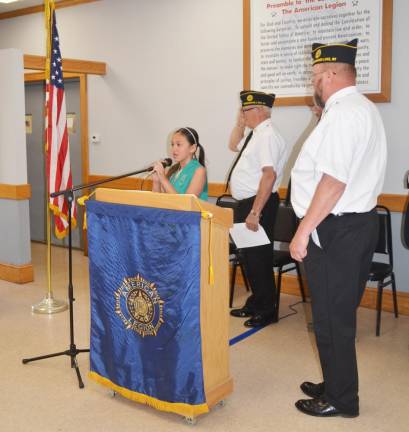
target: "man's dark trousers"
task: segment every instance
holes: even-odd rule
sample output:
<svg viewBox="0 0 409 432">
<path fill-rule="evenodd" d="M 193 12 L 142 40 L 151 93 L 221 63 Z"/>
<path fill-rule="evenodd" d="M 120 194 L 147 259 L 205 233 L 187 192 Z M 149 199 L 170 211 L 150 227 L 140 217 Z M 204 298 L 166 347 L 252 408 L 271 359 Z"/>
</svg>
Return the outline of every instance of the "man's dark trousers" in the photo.
<svg viewBox="0 0 409 432">
<path fill-rule="evenodd" d="M 325 385 L 324 398 L 332 405 L 344 413 L 354 415 L 359 413 L 358 376 L 355 346 L 356 328 L 356 312 L 361 300 L 369 273 L 370 267 L 378 236 L 378 221 L 376 210 L 366 213 L 353 213 L 336 216 L 330 215 L 317 228 L 321 248 L 310 239 L 304 262 L 308 284 L 310 290 L 314 328 Z"/>
<path fill-rule="evenodd" d="M 259 223 L 264 229 L 272 244 L 241 249 L 241 254 L 243 261 L 244 269 L 252 291 L 252 295 L 246 300 L 246 306 L 256 314 L 270 315 L 274 313 L 276 296 L 276 291 L 273 266 L 273 241 L 274 223 L 276 218 L 279 201 L 279 197 L 277 193 L 272 193 L 266 203 L 262 211 Z M 236 223 L 244 222 L 251 210 L 255 199 L 255 196 L 247 199 L 239 201 L 238 208 L 235 210 L 234 221 Z"/>
</svg>

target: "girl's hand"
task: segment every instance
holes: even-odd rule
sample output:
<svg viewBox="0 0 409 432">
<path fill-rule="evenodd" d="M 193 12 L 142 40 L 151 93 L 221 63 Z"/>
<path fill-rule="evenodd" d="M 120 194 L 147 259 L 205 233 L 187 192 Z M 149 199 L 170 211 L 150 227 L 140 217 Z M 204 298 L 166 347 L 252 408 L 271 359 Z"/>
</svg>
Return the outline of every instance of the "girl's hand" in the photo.
<svg viewBox="0 0 409 432">
<path fill-rule="evenodd" d="M 165 176 L 165 170 L 163 166 L 161 161 L 155 161 L 153 165 L 153 177 L 154 179 L 156 175 L 159 180 L 160 180 L 164 178 Z"/>
</svg>

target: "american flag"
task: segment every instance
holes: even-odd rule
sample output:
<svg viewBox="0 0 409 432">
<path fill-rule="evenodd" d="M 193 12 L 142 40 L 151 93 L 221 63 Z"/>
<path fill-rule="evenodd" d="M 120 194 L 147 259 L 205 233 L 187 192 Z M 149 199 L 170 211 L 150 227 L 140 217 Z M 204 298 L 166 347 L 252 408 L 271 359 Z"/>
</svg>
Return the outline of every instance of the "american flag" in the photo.
<svg viewBox="0 0 409 432">
<path fill-rule="evenodd" d="M 52 21 L 50 26 L 51 30 L 49 48 L 47 59 L 49 63 L 46 67 L 46 126 L 45 130 L 46 138 L 46 164 L 48 183 L 48 194 L 73 187 L 72 186 L 72 178 L 70 162 L 70 157 L 66 115 L 66 108 L 61 56 L 58 33 L 56 23 L 55 13 L 52 6 L 52 14 L 50 14 Z M 61 239 L 67 234 L 68 224 L 68 204 L 63 195 L 50 199 L 49 205 L 54 214 L 55 228 L 55 233 L 56 237 Z M 72 227 L 76 227 L 76 207 L 75 200 L 72 204 L 71 218 L 72 216 Z"/>
</svg>

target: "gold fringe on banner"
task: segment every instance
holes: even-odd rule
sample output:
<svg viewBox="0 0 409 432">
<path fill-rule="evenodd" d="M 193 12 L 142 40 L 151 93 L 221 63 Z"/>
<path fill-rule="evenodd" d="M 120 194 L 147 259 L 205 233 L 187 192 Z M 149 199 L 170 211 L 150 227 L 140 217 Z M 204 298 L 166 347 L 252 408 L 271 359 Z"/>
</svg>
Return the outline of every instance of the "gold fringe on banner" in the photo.
<svg viewBox="0 0 409 432">
<path fill-rule="evenodd" d="M 121 386 L 117 385 L 108 379 L 94 372 L 92 370 L 89 374 L 89 378 L 105 386 L 131 400 L 148 405 L 158 410 L 162 411 L 175 413 L 187 417 L 194 417 L 209 412 L 209 406 L 205 403 L 203 404 L 193 405 L 182 403 L 165 402 L 150 396 L 130 390 Z"/>
</svg>

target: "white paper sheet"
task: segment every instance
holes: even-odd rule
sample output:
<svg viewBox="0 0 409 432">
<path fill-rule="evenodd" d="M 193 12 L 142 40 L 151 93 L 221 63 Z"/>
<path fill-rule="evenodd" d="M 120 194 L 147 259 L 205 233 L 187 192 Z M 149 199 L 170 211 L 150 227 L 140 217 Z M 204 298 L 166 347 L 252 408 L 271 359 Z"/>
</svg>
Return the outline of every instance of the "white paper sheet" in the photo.
<svg viewBox="0 0 409 432">
<path fill-rule="evenodd" d="M 267 244 L 271 243 L 266 234 L 265 231 L 261 225 L 259 225 L 259 229 L 255 232 L 248 229 L 245 223 L 235 223 L 230 230 L 230 234 L 237 248 L 244 248 L 258 246 Z"/>
</svg>

